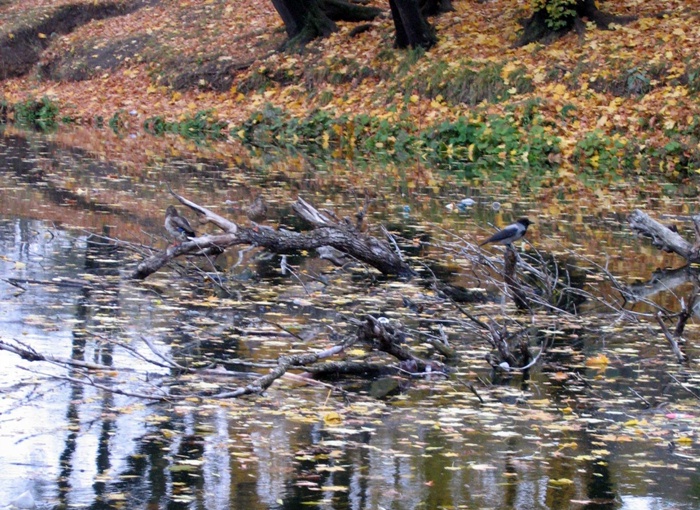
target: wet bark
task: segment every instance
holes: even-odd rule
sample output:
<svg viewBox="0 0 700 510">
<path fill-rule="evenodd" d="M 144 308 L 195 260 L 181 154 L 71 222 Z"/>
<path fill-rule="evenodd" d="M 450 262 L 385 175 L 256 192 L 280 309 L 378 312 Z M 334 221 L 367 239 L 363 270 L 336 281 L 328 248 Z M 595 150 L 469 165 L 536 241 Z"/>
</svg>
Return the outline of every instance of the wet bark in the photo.
<svg viewBox="0 0 700 510">
<path fill-rule="evenodd" d="M 664 314 L 660 310 L 656 315 L 656 319 L 674 354 L 679 363 L 684 363 L 687 361 L 687 357 L 682 350 L 679 343 L 684 342 L 681 335 L 676 332 L 672 333 L 664 322 Z M 679 318 L 679 323 L 677 328 L 681 327 L 681 331 L 685 324 L 686 318 L 683 322 L 682 327 L 681 326 L 681 318 Z"/>
<path fill-rule="evenodd" d="M 372 346 L 373 348 L 386 353 L 398 359 L 401 363 L 400 367 L 404 370 L 411 373 L 438 372 L 442 370 L 442 364 L 435 362 L 429 362 L 411 353 L 409 349 L 403 345 L 406 336 L 402 329 L 390 321 L 382 318 L 378 319 L 370 315 L 368 315 L 365 321 L 359 326 L 357 335 L 359 340 Z"/>
</svg>

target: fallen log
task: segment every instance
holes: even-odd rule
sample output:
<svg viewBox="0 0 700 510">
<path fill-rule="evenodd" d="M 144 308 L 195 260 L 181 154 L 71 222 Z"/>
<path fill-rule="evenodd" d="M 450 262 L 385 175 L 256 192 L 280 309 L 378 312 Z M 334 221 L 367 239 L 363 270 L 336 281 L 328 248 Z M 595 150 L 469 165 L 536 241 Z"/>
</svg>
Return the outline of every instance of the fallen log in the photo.
<svg viewBox="0 0 700 510">
<path fill-rule="evenodd" d="M 700 262 L 700 216 L 692 216 L 697 239 L 693 245 L 676 232 L 675 227 L 666 226 L 651 218 L 644 212 L 637 209 L 629 215 L 628 220 L 631 229 L 640 236 L 650 238 L 653 246 L 661 250 L 678 254 L 689 262 Z"/>
<path fill-rule="evenodd" d="M 307 232 L 296 232 L 284 229 L 277 230 L 267 227 L 243 228 L 203 207 L 173 193 L 180 202 L 204 216 L 207 222 L 211 222 L 226 232 L 214 235 L 203 235 L 177 245 L 173 245 L 141 261 L 129 276 L 134 279 L 144 279 L 174 259 L 184 255 L 204 255 L 219 252 L 236 245 L 252 245 L 261 247 L 276 254 L 292 254 L 300 251 L 331 247 L 375 268 L 384 274 L 394 274 L 400 276 L 412 276 L 413 271 L 388 243 L 361 232 L 351 222 L 337 220 L 328 215 L 317 210 L 307 202 L 300 198 L 292 207 L 298 215 L 311 223 L 316 228 Z"/>
</svg>

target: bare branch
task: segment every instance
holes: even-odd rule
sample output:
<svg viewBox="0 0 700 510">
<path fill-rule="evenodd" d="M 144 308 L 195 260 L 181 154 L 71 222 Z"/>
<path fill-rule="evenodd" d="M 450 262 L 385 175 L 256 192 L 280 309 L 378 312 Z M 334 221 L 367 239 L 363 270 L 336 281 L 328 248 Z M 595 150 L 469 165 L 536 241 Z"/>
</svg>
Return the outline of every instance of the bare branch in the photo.
<svg viewBox="0 0 700 510">
<path fill-rule="evenodd" d="M 660 326 L 662 331 L 668 342 L 679 363 L 684 363 L 686 360 L 686 356 L 681 350 L 678 342 L 679 338 L 675 336 L 671 333 L 669 329 L 666 325 L 663 320 L 664 316 L 662 312 L 658 312 L 656 316 L 657 321 Z"/>
</svg>

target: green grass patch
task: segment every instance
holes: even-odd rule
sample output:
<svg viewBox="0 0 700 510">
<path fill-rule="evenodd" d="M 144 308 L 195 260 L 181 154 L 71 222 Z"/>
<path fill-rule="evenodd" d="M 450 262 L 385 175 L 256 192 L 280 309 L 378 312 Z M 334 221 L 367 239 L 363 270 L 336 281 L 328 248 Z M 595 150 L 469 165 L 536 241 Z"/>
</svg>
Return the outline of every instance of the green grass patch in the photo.
<svg viewBox="0 0 700 510">
<path fill-rule="evenodd" d="M 18 126 L 44 131 L 50 131 L 55 130 L 58 124 L 58 119 L 59 109 L 58 105 L 47 97 L 38 100 L 33 98 L 27 99 L 26 101 L 15 103 L 12 108 L 14 115 L 14 121 Z"/>
<path fill-rule="evenodd" d="M 542 118 L 530 109 L 526 118 L 518 118 L 514 112 L 499 116 L 460 118 L 453 122 L 444 122 L 419 131 L 415 131 L 415 120 L 408 113 L 396 114 L 392 119 L 371 117 L 365 114 L 354 116 L 342 115 L 337 117 L 320 109 L 302 118 L 295 117 L 281 109 L 269 105 L 252 115 L 240 126 L 233 131 L 244 143 L 264 149 L 271 147 L 299 150 L 312 154 L 324 155 L 336 158 L 362 158 L 388 162 L 422 161 L 445 170 L 461 172 L 467 178 L 492 178 L 504 180 L 516 179 L 521 175 L 524 167 L 530 176 L 543 176 L 552 168 L 549 155 L 559 151 L 559 140 L 548 132 L 542 124 Z"/>
<path fill-rule="evenodd" d="M 157 136 L 167 133 L 173 133 L 198 142 L 222 139 L 228 136 L 227 130 L 228 124 L 225 122 L 216 120 L 209 109 L 204 111 L 200 111 L 193 115 L 186 116 L 179 121 L 168 121 L 159 116 L 155 116 L 148 119 L 144 122 L 144 129 L 147 133 Z"/>
</svg>

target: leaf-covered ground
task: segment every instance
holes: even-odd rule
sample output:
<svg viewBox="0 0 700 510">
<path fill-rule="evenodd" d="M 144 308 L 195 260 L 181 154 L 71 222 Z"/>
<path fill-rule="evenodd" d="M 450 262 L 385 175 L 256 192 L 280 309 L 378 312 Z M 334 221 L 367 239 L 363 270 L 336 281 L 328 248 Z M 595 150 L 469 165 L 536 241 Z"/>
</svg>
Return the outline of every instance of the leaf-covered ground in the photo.
<svg viewBox="0 0 700 510">
<path fill-rule="evenodd" d="M 381 157 L 391 162 L 426 162 L 426 166 L 450 170 L 477 181 L 496 176 L 499 180 L 541 185 L 558 192 L 613 186 L 632 195 L 642 186 L 652 190 L 659 181 L 693 195 L 700 163 L 700 64 L 696 50 L 700 43 L 699 9 L 690 2 L 627 0 L 600 4 L 611 13 L 638 16 L 637 21 L 605 31 L 589 26 L 583 38 L 572 32 L 551 45 L 532 44 L 514 49 L 520 19 L 528 15 L 521 2 L 454 2 L 456 10 L 433 19 L 440 43 L 428 53 L 393 50 L 393 25 L 385 2 L 373 2 L 388 11 L 357 36 L 350 35 L 356 24 L 340 24 L 340 31 L 329 38 L 312 42 L 300 53 L 278 52 L 286 33 L 270 2 L 172 1 L 146 2 L 135 11 L 89 22 L 66 34 L 36 32 L 35 37 L 46 46 L 33 70 L 23 76 L 4 80 L 2 99 L 9 104 L 46 96 L 59 105 L 60 115 L 91 126 L 111 120 L 125 131 L 142 131 L 145 120 L 150 119 L 151 132 L 173 122 L 191 121 L 197 112 L 210 111 L 207 120 L 227 122 L 224 147 L 232 142 L 314 148 L 335 157 Z M 36 20 L 26 13 L 54 12 L 59 3 L 33 0 L 0 3 L 1 35 L 6 42 Z M 143 159 L 144 148 L 132 140 L 134 159 Z M 99 154 L 116 141 L 91 143 Z"/>
</svg>

